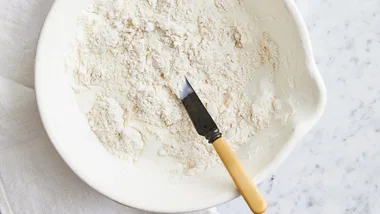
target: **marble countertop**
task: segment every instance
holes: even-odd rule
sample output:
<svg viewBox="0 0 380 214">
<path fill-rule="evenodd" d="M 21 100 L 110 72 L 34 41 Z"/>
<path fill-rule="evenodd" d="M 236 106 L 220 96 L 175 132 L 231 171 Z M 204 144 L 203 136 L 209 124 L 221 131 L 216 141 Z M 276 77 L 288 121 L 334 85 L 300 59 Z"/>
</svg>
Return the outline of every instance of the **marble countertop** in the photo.
<svg viewBox="0 0 380 214">
<path fill-rule="evenodd" d="M 307 24 L 311 38 L 316 61 L 326 85 L 328 92 L 328 99 L 324 115 L 316 126 L 299 144 L 292 154 L 277 170 L 273 176 L 262 183 L 260 187 L 269 202 L 268 214 L 309 214 L 332 213 L 336 214 L 365 213 L 375 214 L 380 213 L 380 64 L 380 0 L 313 0 L 298 0 L 296 2 Z M 218 211 L 222 214 L 232 213 L 237 214 L 250 213 L 241 197 L 218 207 Z"/>
</svg>

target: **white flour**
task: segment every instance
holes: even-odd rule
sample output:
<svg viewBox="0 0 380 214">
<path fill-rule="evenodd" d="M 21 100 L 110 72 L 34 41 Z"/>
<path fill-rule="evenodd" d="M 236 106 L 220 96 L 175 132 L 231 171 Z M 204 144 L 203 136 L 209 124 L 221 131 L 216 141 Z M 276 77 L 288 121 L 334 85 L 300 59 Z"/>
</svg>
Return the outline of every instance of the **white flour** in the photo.
<svg viewBox="0 0 380 214">
<path fill-rule="evenodd" d="M 125 124 L 124 115 L 124 111 L 119 104 L 115 99 L 99 96 L 94 105 L 92 109 L 88 115 L 88 120 L 89 124 L 92 129 L 97 135 L 99 139 L 109 151 L 118 156 L 130 161 L 134 161 L 140 153 L 144 147 L 143 138 L 140 132 L 132 127 L 123 125 Z"/>
<path fill-rule="evenodd" d="M 94 86 L 101 89 L 97 99 L 88 115 L 88 123 L 101 142 L 111 153 L 130 161 L 135 161 L 143 149 L 147 135 L 157 135 L 157 141 L 162 144 L 158 154 L 162 156 L 169 156 L 182 165 L 183 173 L 190 175 L 199 173 L 220 163 L 216 153 L 203 137 L 198 136 L 177 96 L 184 81 L 184 75 L 188 78 L 234 151 L 246 144 L 254 134 L 268 126 L 273 114 L 281 108 L 281 103 L 269 92 L 254 103 L 249 95 L 245 93 L 246 87 L 254 77 L 256 68 L 264 64 L 270 64 L 276 72 L 278 65 L 278 56 L 277 45 L 265 34 L 255 36 L 252 18 L 247 15 L 238 1 L 228 0 L 202 1 L 182 0 L 96 0 L 80 19 L 74 49 L 67 64 L 68 70 L 72 75 L 74 83 L 73 87 L 76 91 L 93 90 Z M 231 15 L 239 13 L 238 17 Z"/>
</svg>

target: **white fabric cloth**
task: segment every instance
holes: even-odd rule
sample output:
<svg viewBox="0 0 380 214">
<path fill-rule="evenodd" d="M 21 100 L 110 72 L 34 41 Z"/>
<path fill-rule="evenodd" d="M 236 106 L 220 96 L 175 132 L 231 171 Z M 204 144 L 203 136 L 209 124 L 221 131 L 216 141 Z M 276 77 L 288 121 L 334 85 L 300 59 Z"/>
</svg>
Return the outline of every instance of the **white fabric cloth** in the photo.
<svg viewBox="0 0 380 214">
<path fill-rule="evenodd" d="M 54 0 L 0 0 L 0 141 L 0 213 L 5 214 L 59 214 L 64 213 L 107 214 L 120 213 L 135 214 L 148 213 L 123 206 L 107 198 L 91 188 L 76 176 L 61 159 L 49 140 L 40 121 L 35 98 L 33 71 L 35 51 L 40 30 L 47 13 Z M 216 208 L 198 213 L 204 214 L 210 213 L 217 213 Z"/>
</svg>

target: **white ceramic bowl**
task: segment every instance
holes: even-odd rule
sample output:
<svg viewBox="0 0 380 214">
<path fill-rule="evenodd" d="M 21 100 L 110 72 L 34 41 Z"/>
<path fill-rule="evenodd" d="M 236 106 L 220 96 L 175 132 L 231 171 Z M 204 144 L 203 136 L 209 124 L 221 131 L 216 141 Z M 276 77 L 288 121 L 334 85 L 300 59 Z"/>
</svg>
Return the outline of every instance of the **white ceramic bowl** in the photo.
<svg viewBox="0 0 380 214">
<path fill-rule="evenodd" d="M 73 38 L 76 27 L 77 16 L 92 0 L 57 0 L 49 14 L 40 37 L 36 61 L 36 89 L 38 104 L 42 120 L 48 134 L 56 149 L 74 172 L 92 187 L 112 199 L 129 206 L 140 209 L 158 212 L 180 212 L 198 210 L 214 206 L 230 200 L 239 195 L 223 166 L 218 166 L 197 177 L 186 177 L 182 178 L 174 177 L 165 171 L 161 165 L 162 161 L 158 159 L 152 151 L 146 151 L 136 165 L 129 165 L 107 153 L 88 126 L 85 116 L 78 110 L 75 97 L 66 80 L 64 62 L 69 43 Z M 289 118 L 289 123 L 283 128 L 275 126 L 256 136 L 254 140 L 256 145 L 263 149 L 250 160 L 243 160 L 243 164 L 256 183 L 261 181 L 289 155 L 298 140 L 314 125 L 321 115 L 325 105 L 326 93 L 324 85 L 314 61 L 306 28 L 293 0 L 250 0 L 245 3 L 251 9 L 260 30 L 268 32 L 279 45 L 280 60 L 279 71 L 275 73 L 276 91 L 282 100 L 292 99 L 298 106 L 293 116 Z M 293 77 L 295 89 L 289 90 L 288 84 L 288 77 Z M 271 132 L 279 135 L 276 139 L 270 137 Z"/>
</svg>

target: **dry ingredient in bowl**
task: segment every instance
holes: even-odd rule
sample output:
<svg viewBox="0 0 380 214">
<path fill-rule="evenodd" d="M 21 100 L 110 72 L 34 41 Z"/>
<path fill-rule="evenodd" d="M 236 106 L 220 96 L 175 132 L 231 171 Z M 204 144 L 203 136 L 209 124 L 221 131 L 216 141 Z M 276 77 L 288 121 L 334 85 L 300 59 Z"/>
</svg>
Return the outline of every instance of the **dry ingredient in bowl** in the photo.
<svg viewBox="0 0 380 214">
<path fill-rule="evenodd" d="M 131 162 L 135 161 L 144 148 L 148 135 L 155 135 L 161 144 L 158 154 L 162 156 L 169 156 L 182 165 L 182 173 L 189 175 L 197 174 L 219 163 L 219 158 L 213 149 L 202 137 L 198 136 L 177 96 L 186 75 L 190 79 L 195 89 L 234 150 L 240 149 L 256 133 L 269 125 L 270 120 L 280 105 L 279 101 L 270 93 L 254 103 L 245 92 L 247 84 L 254 78 L 256 68 L 264 64 L 270 64 L 276 71 L 278 55 L 277 46 L 267 34 L 254 34 L 253 17 L 247 16 L 242 1 L 228 0 L 202 1 L 160 0 L 96 0 L 79 19 L 78 29 L 72 52 L 67 61 L 67 69 L 72 74 L 74 90 L 78 91 L 98 89 L 98 97 L 87 115 L 90 127 L 108 151 Z"/>
</svg>

